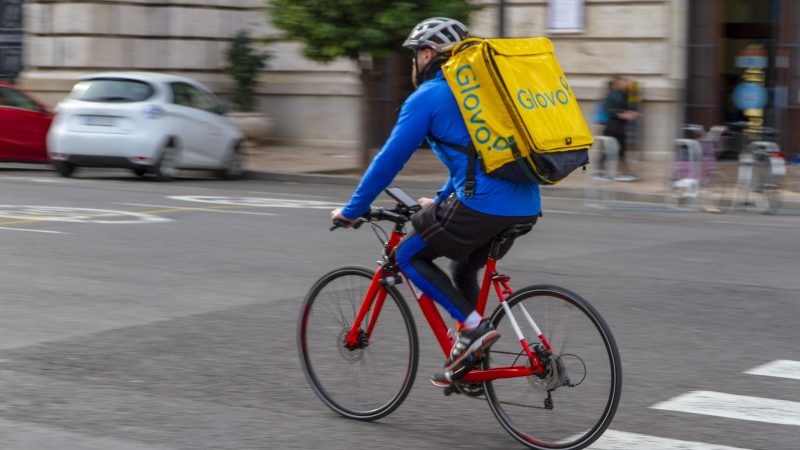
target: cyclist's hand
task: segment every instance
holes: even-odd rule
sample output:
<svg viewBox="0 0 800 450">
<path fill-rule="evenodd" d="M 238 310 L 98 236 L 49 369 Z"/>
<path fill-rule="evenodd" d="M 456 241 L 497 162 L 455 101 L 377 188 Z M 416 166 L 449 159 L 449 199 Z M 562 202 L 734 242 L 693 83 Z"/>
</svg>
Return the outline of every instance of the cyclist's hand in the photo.
<svg viewBox="0 0 800 450">
<path fill-rule="evenodd" d="M 346 224 L 346 228 L 352 228 L 356 222 L 346 217 L 342 213 L 342 208 L 337 208 L 332 210 L 330 214 L 331 219 L 335 224 L 338 221 L 342 222 Z"/>
<path fill-rule="evenodd" d="M 430 198 L 424 197 L 420 197 L 417 201 L 422 208 L 426 207 L 431 204 L 435 203 L 435 200 Z"/>
</svg>

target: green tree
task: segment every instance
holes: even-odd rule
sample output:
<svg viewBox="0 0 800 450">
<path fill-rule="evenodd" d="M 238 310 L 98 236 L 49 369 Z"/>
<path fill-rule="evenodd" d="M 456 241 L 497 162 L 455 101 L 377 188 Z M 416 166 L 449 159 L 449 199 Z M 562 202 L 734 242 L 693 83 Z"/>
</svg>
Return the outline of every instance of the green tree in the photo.
<svg viewBox="0 0 800 450">
<path fill-rule="evenodd" d="M 241 31 L 235 36 L 227 54 L 228 65 L 225 71 L 235 82 L 232 100 L 238 111 L 247 112 L 254 110 L 255 100 L 255 91 L 259 71 L 264 68 L 269 55 L 257 53 L 252 46 L 252 40 L 247 31 Z"/>
<path fill-rule="evenodd" d="M 270 18 L 276 27 L 283 31 L 282 39 L 299 41 L 305 44 L 304 53 L 309 59 L 320 62 L 329 62 L 341 56 L 361 62 L 361 79 L 365 86 L 362 140 L 364 147 L 363 165 L 367 164 L 369 160 L 366 131 L 368 121 L 371 114 L 368 105 L 377 88 L 375 81 L 385 69 L 385 59 L 404 50 L 400 46 L 415 25 L 426 18 L 438 16 L 449 17 L 466 23 L 470 14 L 478 8 L 464 0 L 426 0 L 404 1 L 370 0 L 267 0 Z M 372 64 L 364 64 L 364 55 L 370 55 Z"/>
</svg>

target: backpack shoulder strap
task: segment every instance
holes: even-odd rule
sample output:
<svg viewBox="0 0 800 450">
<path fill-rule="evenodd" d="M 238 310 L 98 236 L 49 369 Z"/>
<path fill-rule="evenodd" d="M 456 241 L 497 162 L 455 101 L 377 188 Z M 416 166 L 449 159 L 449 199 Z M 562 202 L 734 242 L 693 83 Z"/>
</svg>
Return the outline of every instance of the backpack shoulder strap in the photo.
<svg viewBox="0 0 800 450">
<path fill-rule="evenodd" d="M 477 156 L 477 152 L 472 142 L 466 147 L 444 141 L 430 134 L 429 133 L 428 138 L 435 143 L 445 145 L 458 151 L 466 154 L 468 158 L 468 162 L 464 188 L 463 191 L 465 197 L 470 199 L 474 195 L 476 182 L 475 179 L 475 164 Z"/>
</svg>

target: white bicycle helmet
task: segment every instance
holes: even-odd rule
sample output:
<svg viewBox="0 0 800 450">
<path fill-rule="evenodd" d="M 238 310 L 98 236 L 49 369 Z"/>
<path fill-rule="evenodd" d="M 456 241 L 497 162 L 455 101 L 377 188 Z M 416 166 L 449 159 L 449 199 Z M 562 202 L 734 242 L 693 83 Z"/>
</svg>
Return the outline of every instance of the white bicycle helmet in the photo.
<svg viewBox="0 0 800 450">
<path fill-rule="evenodd" d="M 410 49 L 431 48 L 440 53 L 445 53 L 457 44 L 468 37 L 469 31 L 465 25 L 456 20 L 443 17 L 435 17 L 424 20 L 416 25 L 408 37 L 403 44 L 403 47 Z"/>
</svg>

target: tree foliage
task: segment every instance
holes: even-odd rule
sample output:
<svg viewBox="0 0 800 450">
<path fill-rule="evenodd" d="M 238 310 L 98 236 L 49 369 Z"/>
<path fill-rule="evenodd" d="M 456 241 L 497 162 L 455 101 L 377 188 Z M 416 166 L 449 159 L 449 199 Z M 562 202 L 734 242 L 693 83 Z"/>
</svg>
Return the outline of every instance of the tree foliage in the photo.
<svg viewBox="0 0 800 450">
<path fill-rule="evenodd" d="M 246 31 L 240 31 L 234 38 L 232 43 L 227 52 L 228 65 L 225 71 L 235 82 L 232 100 L 239 111 L 253 111 L 255 99 L 255 90 L 257 83 L 257 77 L 261 69 L 265 68 L 265 62 L 270 55 L 257 53 L 252 47 L 253 43 L 251 38 Z"/>
<path fill-rule="evenodd" d="M 378 57 L 385 57 L 398 52 L 413 26 L 426 18 L 438 16 L 449 17 L 466 23 L 469 16 L 477 7 L 469 4 L 466 0 L 427 0 L 405 1 L 370 0 L 267 0 L 270 16 L 275 26 L 284 32 L 284 39 L 305 42 L 304 54 L 310 59 L 321 62 L 328 62 L 339 57 L 358 59 L 361 53 L 366 53 Z"/>
</svg>

